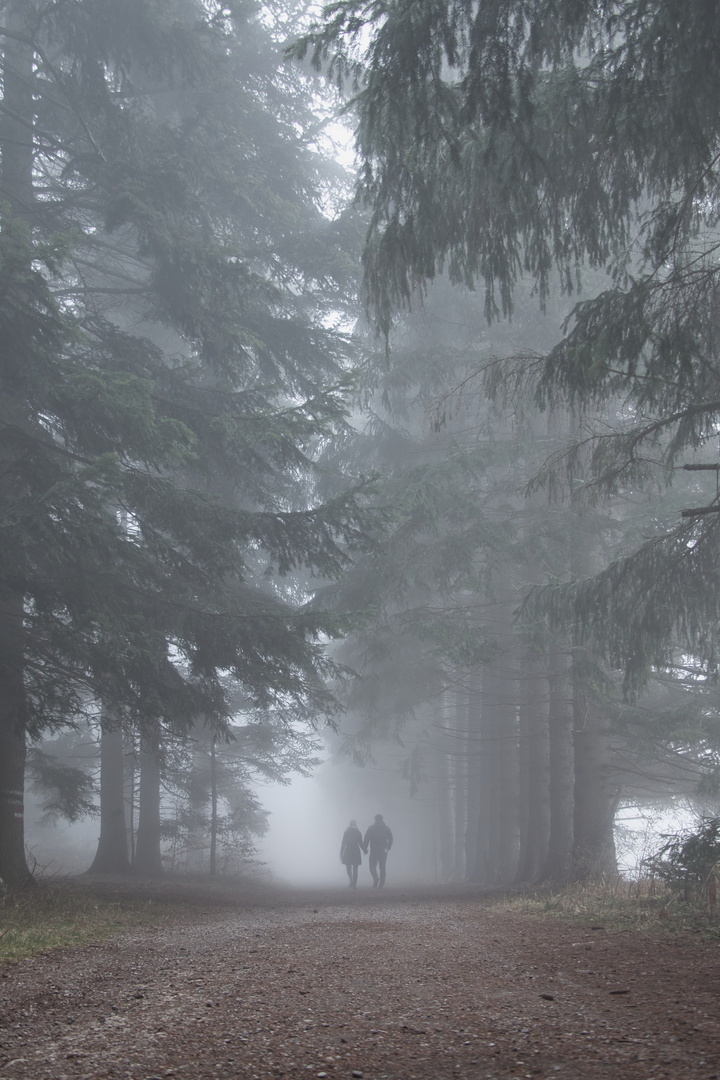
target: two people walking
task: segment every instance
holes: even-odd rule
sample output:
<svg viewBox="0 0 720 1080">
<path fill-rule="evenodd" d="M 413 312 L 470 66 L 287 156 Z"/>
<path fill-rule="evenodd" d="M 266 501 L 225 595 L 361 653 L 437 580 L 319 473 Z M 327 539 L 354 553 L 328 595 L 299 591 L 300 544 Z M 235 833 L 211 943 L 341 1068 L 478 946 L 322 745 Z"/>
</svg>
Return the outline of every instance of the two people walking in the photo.
<svg viewBox="0 0 720 1080">
<path fill-rule="evenodd" d="M 367 829 L 364 839 L 354 819 L 343 835 L 340 853 L 341 862 L 346 866 L 350 888 L 356 888 L 357 884 L 358 869 L 362 862 L 361 852 L 369 853 L 369 866 L 373 881 L 373 887 L 383 887 L 385 883 L 387 854 L 393 844 L 393 834 L 385 823 L 381 814 L 376 814 L 374 823 Z"/>
</svg>

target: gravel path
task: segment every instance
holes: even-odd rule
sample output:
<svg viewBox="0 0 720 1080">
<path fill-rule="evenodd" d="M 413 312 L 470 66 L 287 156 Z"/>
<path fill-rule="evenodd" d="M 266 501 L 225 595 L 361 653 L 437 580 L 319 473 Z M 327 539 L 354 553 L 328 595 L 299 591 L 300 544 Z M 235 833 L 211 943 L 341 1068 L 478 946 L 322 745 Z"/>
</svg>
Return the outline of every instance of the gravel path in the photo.
<svg viewBox="0 0 720 1080">
<path fill-rule="evenodd" d="M 418 891 L 290 893 L 270 890 L 237 910 L 205 913 L 191 924 L 137 931 L 101 945 L 50 953 L 0 968 L 0 1075 L 6 1080 L 92 1080 L 111 1077 L 131 1080 L 308 1077 L 422 1080 L 511 1078 L 685 1080 L 720 1078 L 720 944 L 695 938 L 651 937 L 489 909 L 466 892 Z"/>
</svg>

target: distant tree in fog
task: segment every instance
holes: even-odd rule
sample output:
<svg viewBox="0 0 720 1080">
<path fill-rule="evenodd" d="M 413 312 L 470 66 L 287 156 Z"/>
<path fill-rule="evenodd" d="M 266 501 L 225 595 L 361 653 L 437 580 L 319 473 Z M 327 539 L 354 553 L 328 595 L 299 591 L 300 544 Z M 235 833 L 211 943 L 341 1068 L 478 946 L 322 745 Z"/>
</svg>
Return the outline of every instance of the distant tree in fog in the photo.
<svg viewBox="0 0 720 1080">
<path fill-rule="evenodd" d="M 283 782 L 290 773 L 308 775 L 320 760 L 317 756 L 318 743 L 279 718 L 274 722 L 263 716 L 247 716 L 242 723 L 233 723 L 222 739 L 210 728 L 196 727 L 189 740 L 168 751 L 163 772 L 163 787 L 173 795 L 165 801 L 161 830 L 168 852 L 167 863 L 171 868 L 203 871 L 215 875 L 225 872 L 236 872 L 252 860 L 254 839 L 267 830 L 267 815 L 257 794 L 257 782 Z"/>
</svg>

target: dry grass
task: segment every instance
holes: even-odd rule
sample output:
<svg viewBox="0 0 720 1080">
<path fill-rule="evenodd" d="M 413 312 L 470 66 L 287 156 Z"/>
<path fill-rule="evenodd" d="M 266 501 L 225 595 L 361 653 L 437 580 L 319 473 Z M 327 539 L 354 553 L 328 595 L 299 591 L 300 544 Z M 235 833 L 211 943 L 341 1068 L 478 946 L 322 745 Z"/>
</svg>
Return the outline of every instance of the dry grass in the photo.
<svg viewBox="0 0 720 1080">
<path fill-rule="evenodd" d="M 167 877 L 152 881 L 131 878 L 111 879 L 78 878 L 41 884 L 30 890 L 9 894 L 0 910 L 0 964 L 55 949 L 99 942 L 117 933 L 143 926 L 158 926 L 190 919 L 197 922 L 212 909 L 247 907 L 279 901 L 258 882 Z M 720 938 L 720 920 L 717 909 L 710 913 L 706 897 L 689 903 L 654 880 L 616 880 L 593 883 L 578 883 L 562 887 L 515 890 L 502 895 L 483 893 L 482 905 L 539 917 L 573 919 L 593 926 L 637 932 L 694 933 Z M 286 905 L 307 901 L 307 894 L 286 894 L 281 898 Z"/>
<path fill-rule="evenodd" d="M 604 881 L 575 883 L 560 887 L 544 886 L 534 890 L 507 894 L 495 902 L 504 909 L 538 915 L 570 918 L 610 928 L 638 931 L 697 932 L 720 937 L 720 921 L 717 910 L 709 908 L 706 895 L 689 901 L 655 880 L 642 878 L 632 881 L 618 878 Z"/>
<path fill-rule="evenodd" d="M 210 908 L 234 906 L 247 900 L 247 890 L 232 883 L 173 879 L 154 881 L 126 879 L 71 879 L 38 885 L 34 888 L 8 894 L 0 911 L 0 962 L 15 960 L 56 948 L 99 942 L 119 932 L 141 926 L 161 925 L 191 917 L 196 918 Z"/>
<path fill-rule="evenodd" d="M 15 960 L 54 948 L 100 941 L 121 930 L 166 921 L 173 913 L 173 907 L 159 903 L 151 898 L 133 901 L 126 898 L 115 900 L 97 895 L 89 890 L 67 884 L 46 886 L 8 895 L 4 907 L 0 912 L 0 961 Z"/>
</svg>

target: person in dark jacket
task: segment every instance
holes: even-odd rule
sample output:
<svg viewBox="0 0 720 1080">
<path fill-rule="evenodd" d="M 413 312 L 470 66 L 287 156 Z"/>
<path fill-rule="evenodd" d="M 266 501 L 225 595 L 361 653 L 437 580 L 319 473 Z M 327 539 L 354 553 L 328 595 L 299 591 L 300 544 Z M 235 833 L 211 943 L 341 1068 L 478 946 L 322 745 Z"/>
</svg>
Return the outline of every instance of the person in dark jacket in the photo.
<svg viewBox="0 0 720 1080">
<path fill-rule="evenodd" d="M 381 814 L 376 814 L 374 823 L 368 828 L 364 838 L 364 847 L 367 852 L 369 847 L 369 866 L 373 881 L 373 887 L 383 887 L 385 883 L 387 854 L 393 844 L 393 836 L 391 831 L 385 823 Z"/>
<path fill-rule="evenodd" d="M 358 869 L 362 862 L 361 849 L 366 851 L 361 832 L 358 827 L 356 821 L 352 820 L 343 835 L 340 852 L 340 858 L 347 871 L 350 887 L 355 889 L 357 885 Z"/>
</svg>

